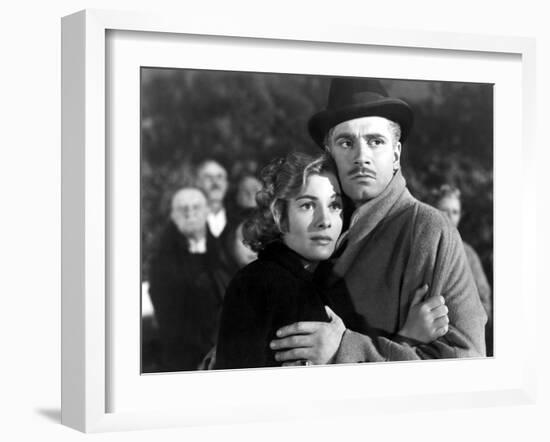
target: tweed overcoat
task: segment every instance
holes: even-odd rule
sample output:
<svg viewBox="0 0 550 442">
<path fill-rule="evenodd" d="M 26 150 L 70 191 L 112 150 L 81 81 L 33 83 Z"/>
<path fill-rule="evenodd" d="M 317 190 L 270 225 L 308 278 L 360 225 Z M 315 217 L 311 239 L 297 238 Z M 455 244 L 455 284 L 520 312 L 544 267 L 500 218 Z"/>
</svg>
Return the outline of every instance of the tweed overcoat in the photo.
<svg viewBox="0 0 550 442">
<path fill-rule="evenodd" d="M 460 235 L 441 212 L 416 200 L 409 192 L 399 170 L 382 194 L 359 207 L 352 216 L 351 225 L 345 237 L 346 246 L 334 265 L 334 281 L 343 278 L 358 319 L 351 330 L 346 330 L 335 358 L 335 363 L 440 358 L 474 357 L 485 355 L 484 329 L 486 318 L 466 256 Z M 415 291 L 425 283 L 429 285 L 429 296 L 443 296 L 449 310 L 448 315 L 450 321 L 448 334 L 429 344 L 415 345 L 398 337 L 397 332 L 403 326 Z"/>
</svg>

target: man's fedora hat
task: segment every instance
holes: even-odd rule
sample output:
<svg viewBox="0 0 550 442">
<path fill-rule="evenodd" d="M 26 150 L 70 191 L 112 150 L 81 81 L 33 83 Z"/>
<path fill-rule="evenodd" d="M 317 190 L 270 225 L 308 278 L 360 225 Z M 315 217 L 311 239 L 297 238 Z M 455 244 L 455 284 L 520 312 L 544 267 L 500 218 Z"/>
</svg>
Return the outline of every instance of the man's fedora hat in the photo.
<svg viewBox="0 0 550 442">
<path fill-rule="evenodd" d="M 312 138 L 320 147 L 324 147 L 324 139 L 327 132 L 333 127 L 342 122 L 360 117 L 375 116 L 384 117 L 399 124 L 401 128 L 401 142 L 406 139 L 412 126 L 413 120 L 413 112 L 407 103 L 399 99 L 388 97 L 387 92 L 378 79 L 346 78 L 334 78 L 331 82 L 327 106 L 325 110 L 319 112 L 311 117 L 308 124 L 308 129 Z"/>
</svg>

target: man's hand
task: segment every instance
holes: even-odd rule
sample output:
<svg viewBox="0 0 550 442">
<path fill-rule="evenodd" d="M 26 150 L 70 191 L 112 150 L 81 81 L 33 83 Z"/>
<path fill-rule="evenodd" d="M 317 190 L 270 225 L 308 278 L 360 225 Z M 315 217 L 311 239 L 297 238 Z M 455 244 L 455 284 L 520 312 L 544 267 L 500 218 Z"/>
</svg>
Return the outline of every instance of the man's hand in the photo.
<svg viewBox="0 0 550 442">
<path fill-rule="evenodd" d="M 445 299 L 441 296 L 432 296 L 425 301 L 423 300 L 428 291 L 428 285 L 425 285 L 416 290 L 410 306 L 407 318 L 403 327 L 399 332 L 400 335 L 426 344 L 432 342 L 447 333 L 449 321 L 447 314 L 449 309 L 445 306 Z"/>
<path fill-rule="evenodd" d="M 283 362 L 282 366 L 291 365 L 303 365 L 303 361 L 309 361 L 310 364 L 318 365 L 331 363 L 339 347 L 344 332 L 346 328 L 342 320 L 328 306 L 324 306 L 331 322 L 299 322 L 280 328 L 276 334 L 278 339 L 273 340 L 270 344 L 271 349 L 276 350 L 275 359 L 280 362 Z"/>
</svg>

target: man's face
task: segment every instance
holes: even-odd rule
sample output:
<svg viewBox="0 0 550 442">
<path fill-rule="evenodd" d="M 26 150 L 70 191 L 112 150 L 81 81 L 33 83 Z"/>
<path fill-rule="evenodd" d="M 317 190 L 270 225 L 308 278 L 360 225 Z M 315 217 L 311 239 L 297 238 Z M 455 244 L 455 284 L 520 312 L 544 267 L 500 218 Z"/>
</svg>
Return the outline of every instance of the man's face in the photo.
<svg viewBox="0 0 550 442">
<path fill-rule="evenodd" d="M 198 235 L 204 232 L 206 228 L 206 221 L 209 211 L 206 198 L 202 192 L 197 189 L 189 188 L 178 191 L 174 196 L 172 200 L 171 218 L 174 223 L 182 234 L 189 237 Z"/>
<path fill-rule="evenodd" d="M 343 122 L 334 127 L 328 140 L 328 148 L 336 163 L 343 191 L 357 206 L 378 196 L 387 186 L 394 175 L 394 171 L 399 165 L 401 149 L 401 144 L 395 137 L 390 126 L 390 121 L 382 117 L 374 116 L 370 117 L 363 117 Z"/>
<path fill-rule="evenodd" d="M 454 196 L 443 197 L 438 203 L 436 207 L 440 210 L 445 213 L 455 227 L 457 227 L 460 221 L 461 215 L 461 204 L 458 198 Z"/>
<path fill-rule="evenodd" d="M 221 165 L 214 161 L 208 161 L 201 166 L 197 173 L 198 185 L 200 187 L 205 191 L 210 202 L 221 202 L 224 198 L 228 187 L 227 174 L 226 170 Z"/>
</svg>

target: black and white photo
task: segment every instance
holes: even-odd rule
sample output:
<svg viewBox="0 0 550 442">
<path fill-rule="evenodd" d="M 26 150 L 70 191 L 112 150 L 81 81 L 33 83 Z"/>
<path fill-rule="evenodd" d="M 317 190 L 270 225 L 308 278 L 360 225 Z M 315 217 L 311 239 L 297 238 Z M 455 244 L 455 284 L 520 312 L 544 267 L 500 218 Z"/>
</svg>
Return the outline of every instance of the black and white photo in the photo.
<svg viewBox="0 0 550 442">
<path fill-rule="evenodd" d="M 483 83 L 342 77 L 177 69 L 141 68 L 141 199 L 142 373 L 180 371 L 492 356 L 493 176 L 493 84 Z"/>
</svg>

